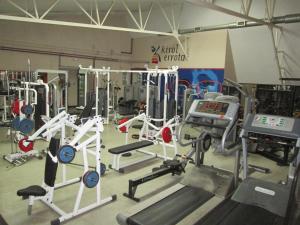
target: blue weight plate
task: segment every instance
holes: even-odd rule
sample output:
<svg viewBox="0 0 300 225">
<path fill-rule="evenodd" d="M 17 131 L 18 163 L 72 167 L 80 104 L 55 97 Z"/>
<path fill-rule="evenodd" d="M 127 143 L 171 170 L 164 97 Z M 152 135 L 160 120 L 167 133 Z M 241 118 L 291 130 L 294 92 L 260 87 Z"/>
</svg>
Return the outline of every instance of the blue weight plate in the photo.
<svg viewBox="0 0 300 225">
<path fill-rule="evenodd" d="M 29 115 L 33 114 L 34 109 L 32 105 L 24 105 L 21 109 L 22 113 L 27 114 L 25 115 Z"/>
<path fill-rule="evenodd" d="M 69 145 L 64 145 L 58 150 L 57 155 L 59 162 L 64 163 L 66 164 L 71 162 L 74 159 L 76 151 L 74 147 Z"/>
<path fill-rule="evenodd" d="M 94 188 L 98 183 L 100 178 L 98 173 L 95 171 L 87 171 L 84 175 L 82 181 L 88 189 L 89 188 Z"/>
<path fill-rule="evenodd" d="M 13 129 L 18 130 L 19 130 L 20 124 L 20 118 L 21 117 L 17 116 L 13 118 L 15 119 L 12 120 L 12 124 L 11 125 Z"/>
<path fill-rule="evenodd" d="M 106 165 L 103 163 L 101 163 L 100 166 L 101 176 L 105 174 L 106 170 Z"/>
<path fill-rule="evenodd" d="M 32 120 L 25 118 L 20 121 L 19 130 L 21 132 L 24 134 L 28 134 L 29 133 L 33 130 L 34 126 L 34 124 L 33 120 Z"/>
</svg>

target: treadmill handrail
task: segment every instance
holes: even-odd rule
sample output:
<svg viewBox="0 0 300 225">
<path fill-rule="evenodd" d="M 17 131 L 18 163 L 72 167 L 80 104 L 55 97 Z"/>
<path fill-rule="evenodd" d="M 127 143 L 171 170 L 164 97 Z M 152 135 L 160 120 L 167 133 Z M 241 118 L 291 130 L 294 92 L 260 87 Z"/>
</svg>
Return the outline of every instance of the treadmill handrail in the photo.
<svg viewBox="0 0 300 225">
<path fill-rule="evenodd" d="M 204 139 L 204 137 L 205 136 L 201 135 L 197 138 L 192 139 L 192 141 L 185 143 L 183 143 L 180 137 L 181 135 L 181 131 L 183 127 L 186 123 L 186 121 L 184 121 L 179 127 L 177 136 L 178 142 L 182 147 L 185 147 L 194 143 L 196 143 Z"/>
</svg>

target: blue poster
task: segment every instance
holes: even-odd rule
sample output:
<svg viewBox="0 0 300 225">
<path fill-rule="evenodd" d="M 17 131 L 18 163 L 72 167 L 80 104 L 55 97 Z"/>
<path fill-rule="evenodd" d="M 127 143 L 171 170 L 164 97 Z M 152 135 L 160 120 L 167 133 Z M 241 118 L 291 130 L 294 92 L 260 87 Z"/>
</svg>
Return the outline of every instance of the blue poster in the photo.
<svg viewBox="0 0 300 225">
<path fill-rule="evenodd" d="M 181 91 L 184 91 L 181 89 L 186 88 L 191 88 L 194 98 L 203 98 L 205 93 L 208 92 L 222 92 L 222 84 L 224 80 L 224 69 L 206 69 L 194 68 L 192 69 L 180 69 L 178 70 L 179 78 L 179 96 Z"/>
</svg>

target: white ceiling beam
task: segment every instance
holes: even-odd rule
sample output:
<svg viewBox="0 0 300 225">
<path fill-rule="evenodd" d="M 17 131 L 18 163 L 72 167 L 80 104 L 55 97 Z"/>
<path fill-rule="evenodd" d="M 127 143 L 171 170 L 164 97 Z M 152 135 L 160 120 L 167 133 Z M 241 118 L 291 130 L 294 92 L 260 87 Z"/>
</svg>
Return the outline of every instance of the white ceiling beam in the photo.
<svg viewBox="0 0 300 225">
<path fill-rule="evenodd" d="M 144 23 L 143 29 L 145 29 L 149 19 L 151 13 L 153 8 L 153 2 L 151 2 L 150 8 L 147 15 L 146 19 Z"/>
<path fill-rule="evenodd" d="M 172 31 L 172 33 L 175 29 L 175 26 L 174 28 L 165 10 L 160 3 L 160 0 L 158 0 L 157 3 L 164 17 L 168 23 Z"/>
<path fill-rule="evenodd" d="M 248 16 L 251 8 L 252 2 L 252 0 L 241 0 L 242 6 L 241 5 L 243 13 Z"/>
<path fill-rule="evenodd" d="M 252 4 L 252 0 L 247 0 L 246 5 L 246 15 L 249 15 Z"/>
<path fill-rule="evenodd" d="M 273 28 L 269 26 L 269 28 L 272 38 L 271 37 L 273 46 L 275 56 L 275 60 L 278 71 L 279 77 L 279 79 L 282 79 L 283 77 L 283 73 L 282 68 L 280 64 L 278 52 L 278 45 L 277 47 L 275 37 L 273 32 Z"/>
<path fill-rule="evenodd" d="M 276 1 L 277 0 L 265 0 L 266 12 L 267 17 L 270 22 L 272 18 L 273 18 L 275 9 Z"/>
<path fill-rule="evenodd" d="M 39 18 L 38 10 L 37 7 L 36 0 L 33 0 L 33 4 L 35 12 L 36 19 L 37 18 Z"/>
<path fill-rule="evenodd" d="M 181 18 L 183 10 L 184 3 L 182 3 L 180 7 L 180 9 L 178 14 L 177 23 L 176 30 L 178 31 L 179 30 Z"/>
<path fill-rule="evenodd" d="M 162 32 L 158 31 L 146 30 L 131 28 L 118 27 L 112 26 L 107 26 L 92 24 L 81 23 L 73 22 L 62 21 L 52 20 L 41 19 L 25 17 L 15 16 L 4 15 L 0 15 L 0 20 L 8 20 L 12 21 L 29 22 L 43 24 L 57 25 L 66 26 L 77 27 L 86 28 L 90 28 L 102 30 L 124 31 L 127 32 L 140 33 L 157 35 L 170 36 L 174 37 L 174 33 Z"/>
<path fill-rule="evenodd" d="M 120 0 L 124 7 L 127 11 L 130 16 L 138 28 L 141 29 L 142 28 L 138 22 L 137 21 L 135 17 L 132 13 L 125 1 L 126 0 Z"/>
<path fill-rule="evenodd" d="M 111 11 L 112 10 L 115 3 L 115 0 L 113 0 L 110 6 L 103 19 L 100 25 L 103 26 L 103 25 Z"/>
<path fill-rule="evenodd" d="M 101 24 L 99 12 L 98 1 L 96 0 L 94 0 L 95 4 L 95 8 L 97 20 L 97 23 L 100 25 Z"/>
<path fill-rule="evenodd" d="M 5 0 L 16 8 L 20 10 L 22 12 L 28 16 L 32 18 L 36 18 L 34 16 L 25 10 L 17 4 L 11 0 Z"/>
<path fill-rule="evenodd" d="M 175 30 L 176 26 L 176 24 L 174 12 L 174 5 L 175 4 L 171 3 L 171 10 L 172 18 L 173 26 L 173 30 Z"/>
<path fill-rule="evenodd" d="M 143 28 L 143 22 L 142 13 L 141 4 L 141 0 L 138 0 L 138 6 L 139 14 L 140 24 L 140 28 Z"/>
<path fill-rule="evenodd" d="M 273 24 L 260 19 L 249 16 L 232 10 L 219 6 L 215 4 L 212 4 L 202 0 L 184 0 L 187 2 L 196 5 L 206 8 L 223 13 L 229 15 L 244 19 L 248 21 L 251 21 L 266 25 L 271 26 L 273 26 L 279 28 L 279 26 Z"/>
<path fill-rule="evenodd" d="M 44 18 L 57 4 L 60 0 L 57 0 L 54 2 L 53 3 L 44 13 L 40 18 L 40 19 L 44 19 Z"/>
<path fill-rule="evenodd" d="M 85 12 L 83 13 L 87 15 L 85 16 L 89 16 L 88 17 L 94 24 L 101 25 L 97 23 L 94 19 L 83 7 L 77 0 L 73 0 L 73 2 L 83 11 L 81 12 Z"/>
</svg>

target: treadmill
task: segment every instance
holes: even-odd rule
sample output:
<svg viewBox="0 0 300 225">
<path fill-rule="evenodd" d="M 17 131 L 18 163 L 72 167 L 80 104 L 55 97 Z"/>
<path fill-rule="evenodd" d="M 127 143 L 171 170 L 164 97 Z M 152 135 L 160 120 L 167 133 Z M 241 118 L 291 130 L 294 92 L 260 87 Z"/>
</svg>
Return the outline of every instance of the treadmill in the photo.
<svg viewBox="0 0 300 225">
<path fill-rule="evenodd" d="M 120 225 L 156 225 L 160 224 L 167 225 L 181 224 L 183 225 L 190 224 L 190 221 L 197 221 L 199 214 L 204 215 L 220 204 L 227 198 L 231 196 L 236 187 L 238 177 L 239 165 L 239 151 L 236 151 L 235 164 L 233 171 L 229 171 L 209 166 L 203 164 L 204 160 L 204 154 L 207 149 L 200 149 L 203 144 L 199 144 L 198 152 L 195 155 L 195 166 L 188 169 L 181 182 L 143 202 L 139 203 L 125 212 L 117 214 L 117 220 Z M 192 105 L 186 118 L 179 129 L 179 143 L 184 146 L 201 142 L 204 136 L 211 135 L 211 139 L 219 138 L 220 148 L 226 151 L 225 145 L 226 141 L 236 129 L 239 108 L 239 104 L 234 97 L 227 97 L 221 101 L 216 99 L 212 100 L 194 100 Z M 181 139 L 183 130 L 189 131 L 196 128 L 196 133 L 199 137 L 187 138 L 187 143 L 183 143 L 182 138 Z M 223 134 L 217 137 L 215 133 L 220 134 L 220 130 Z M 183 126 L 190 126 L 189 129 L 184 129 Z"/>
<path fill-rule="evenodd" d="M 225 201 L 204 217 L 199 216 L 198 221 L 189 224 L 200 225 L 277 225 L 300 224 L 299 207 L 295 202 L 300 197 L 296 190 L 300 191 L 300 185 L 298 179 L 300 177 L 299 168 L 300 156 L 299 152 L 300 142 L 300 119 L 279 116 L 260 114 L 248 114 L 247 119 L 242 130 L 241 134 L 243 146 L 243 176 L 244 179 L 231 198 Z M 287 181 L 283 183 L 274 183 L 252 178 L 248 176 L 247 163 L 247 148 L 249 142 L 271 142 L 280 145 L 288 146 L 293 156 L 290 160 L 290 166 Z M 298 213 L 298 218 L 295 217 Z"/>
</svg>

